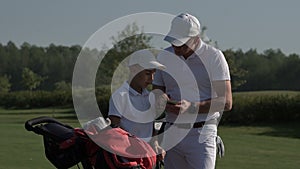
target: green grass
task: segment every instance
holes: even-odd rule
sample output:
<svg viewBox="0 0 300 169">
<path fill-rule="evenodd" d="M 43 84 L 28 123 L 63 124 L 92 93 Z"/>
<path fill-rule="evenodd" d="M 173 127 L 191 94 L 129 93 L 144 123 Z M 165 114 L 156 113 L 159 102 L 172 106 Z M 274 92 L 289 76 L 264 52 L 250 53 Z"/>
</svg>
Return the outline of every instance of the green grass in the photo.
<svg viewBox="0 0 300 169">
<path fill-rule="evenodd" d="M 0 109 L 0 126 L 1 134 L 0 143 L 1 147 L 0 154 L 0 169 L 51 169 L 55 168 L 46 158 L 44 154 L 43 141 L 42 136 L 37 135 L 32 132 L 25 130 L 24 125 L 25 121 L 40 116 L 48 116 L 57 118 L 57 119 L 74 127 L 78 127 L 79 125 L 76 119 L 74 114 L 72 114 L 73 110 L 71 109 L 57 109 L 53 108 L 51 109 L 45 109 L 23 110 L 6 110 Z"/>
<path fill-rule="evenodd" d="M 219 126 L 219 134 L 222 138 L 225 144 L 226 152 L 224 158 L 217 158 L 217 169 L 297 169 L 300 165 L 300 124 L 290 124 L 274 125 L 270 124 L 265 126 Z M 25 121 L 32 118 L 40 116 L 49 116 L 57 118 L 61 122 L 66 123 L 74 127 L 78 127 L 79 125 L 73 113 L 73 109 L 57 109 L 52 108 L 48 109 L 20 110 L 6 110 L 0 109 L 0 126 L 1 134 L 0 143 L 1 147 L 0 154 L 0 169 L 52 169 L 54 168 L 50 162 L 45 158 L 42 137 L 25 130 L 24 125 Z"/>
<path fill-rule="evenodd" d="M 246 126 L 233 127 L 223 126 L 219 127 L 219 133 L 222 137 L 225 144 L 226 152 L 225 157 L 220 159 L 219 157 L 217 160 L 217 168 L 224 169 L 285 169 L 294 169 L 299 168 L 300 164 L 300 152 L 299 154 L 300 146 L 300 124 L 282 124 L 280 125 L 256 126 L 252 126 L 244 127 Z"/>
<path fill-rule="evenodd" d="M 300 93 L 299 91 L 287 91 L 281 90 L 283 91 L 278 90 L 274 91 L 275 90 L 272 90 L 268 91 L 257 91 L 241 92 L 235 92 L 232 94 L 237 95 L 255 95 L 262 96 L 266 95 L 270 96 L 279 95 L 290 95 L 292 96 L 299 95 Z"/>
</svg>

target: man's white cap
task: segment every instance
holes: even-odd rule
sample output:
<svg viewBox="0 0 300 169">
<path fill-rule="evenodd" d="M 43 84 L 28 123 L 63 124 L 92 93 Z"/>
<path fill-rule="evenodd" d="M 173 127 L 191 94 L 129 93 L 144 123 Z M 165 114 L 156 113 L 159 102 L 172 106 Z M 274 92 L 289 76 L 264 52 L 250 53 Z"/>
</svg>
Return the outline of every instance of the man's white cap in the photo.
<svg viewBox="0 0 300 169">
<path fill-rule="evenodd" d="M 191 37 L 194 37 L 200 34 L 200 23 L 197 18 L 187 13 L 181 13 L 172 20 L 170 31 L 164 39 L 165 40 L 169 42 L 175 46 L 181 46 L 187 42 Z"/>
<path fill-rule="evenodd" d="M 129 61 L 128 66 L 131 66 L 137 64 L 144 68 L 145 69 L 165 69 L 165 66 L 157 61 L 155 57 L 152 52 L 146 49 L 142 49 L 144 50 L 140 50 L 136 51 L 129 56 Z"/>
</svg>

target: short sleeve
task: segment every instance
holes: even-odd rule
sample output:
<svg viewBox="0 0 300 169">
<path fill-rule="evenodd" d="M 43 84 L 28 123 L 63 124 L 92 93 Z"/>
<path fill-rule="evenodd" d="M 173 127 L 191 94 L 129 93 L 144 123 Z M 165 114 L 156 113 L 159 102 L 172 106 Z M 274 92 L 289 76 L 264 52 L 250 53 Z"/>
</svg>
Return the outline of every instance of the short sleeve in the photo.
<svg viewBox="0 0 300 169">
<path fill-rule="evenodd" d="M 116 107 L 113 101 L 112 96 L 109 101 L 109 110 L 108 115 L 112 115 L 116 116 L 121 117 L 121 114 Z"/>
<path fill-rule="evenodd" d="M 153 84 L 159 86 L 165 86 L 162 75 L 162 72 L 163 74 L 162 70 L 157 69 L 155 75 L 154 74 L 154 79 L 152 83 Z"/>
<path fill-rule="evenodd" d="M 219 52 L 216 52 L 216 55 L 211 62 L 210 66 L 211 72 L 211 77 L 212 81 L 226 80 L 230 80 L 230 76 L 229 67 L 227 62 L 222 52 L 221 51 L 217 51 Z"/>
</svg>

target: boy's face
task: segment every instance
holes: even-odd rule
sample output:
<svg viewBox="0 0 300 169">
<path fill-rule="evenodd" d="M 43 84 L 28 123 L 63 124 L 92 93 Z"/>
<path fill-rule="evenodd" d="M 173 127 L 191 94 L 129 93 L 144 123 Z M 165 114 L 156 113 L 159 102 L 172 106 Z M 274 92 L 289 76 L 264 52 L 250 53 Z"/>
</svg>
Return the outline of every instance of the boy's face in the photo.
<svg viewBox="0 0 300 169">
<path fill-rule="evenodd" d="M 151 85 L 154 78 L 154 75 L 156 70 L 154 69 L 145 69 L 143 70 L 135 75 L 136 76 L 132 79 L 132 83 L 135 83 L 138 87 L 142 88 L 146 88 L 150 83 Z"/>
</svg>

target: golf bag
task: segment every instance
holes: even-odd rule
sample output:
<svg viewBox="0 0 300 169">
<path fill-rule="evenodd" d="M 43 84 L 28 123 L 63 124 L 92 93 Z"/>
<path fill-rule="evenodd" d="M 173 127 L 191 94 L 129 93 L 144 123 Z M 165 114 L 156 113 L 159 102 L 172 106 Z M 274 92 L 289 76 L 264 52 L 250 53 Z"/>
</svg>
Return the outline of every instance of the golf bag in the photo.
<svg viewBox="0 0 300 169">
<path fill-rule="evenodd" d="M 28 131 L 32 131 L 37 134 L 43 136 L 45 153 L 48 160 L 58 169 L 67 169 L 76 165 L 79 167 L 79 163 L 81 163 L 84 169 L 152 169 L 156 162 L 156 157 L 155 153 L 150 145 L 142 140 L 135 137 L 120 128 L 111 128 L 103 129 L 103 131 L 97 132 L 84 130 L 80 128 L 73 128 L 49 117 L 39 117 L 27 121 L 24 126 Z"/>
<path fill-rule="evenodd" d="M 151 169 L 155 166 L 156 162 L 156 154 L 148 143 L 132 135 L 125 131 L 120 128 L 112 128 L 108 129 L 105 129 L 95 135 L 92 134 L 86 131 L 93 142 L 89 142 L 87 146 L 91 158 L 90 159 L 91 164 L 97 168 L 111 168 L 109 169 L 117 168 L 146 169 Z"/>
</svg>

